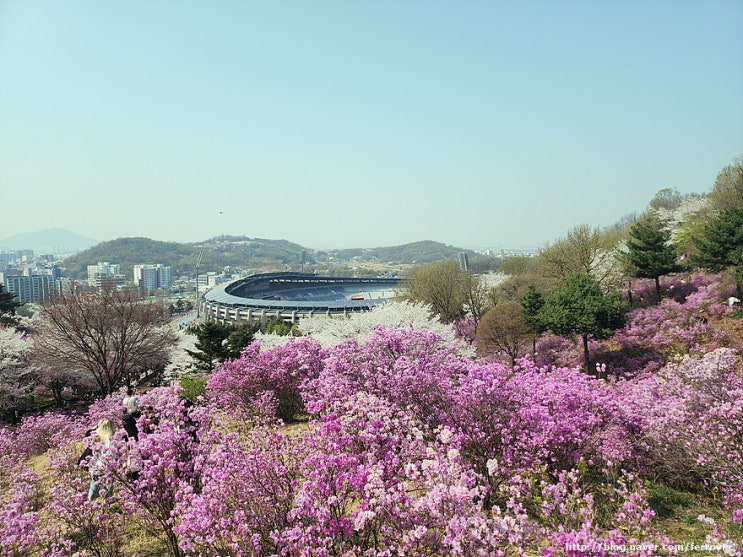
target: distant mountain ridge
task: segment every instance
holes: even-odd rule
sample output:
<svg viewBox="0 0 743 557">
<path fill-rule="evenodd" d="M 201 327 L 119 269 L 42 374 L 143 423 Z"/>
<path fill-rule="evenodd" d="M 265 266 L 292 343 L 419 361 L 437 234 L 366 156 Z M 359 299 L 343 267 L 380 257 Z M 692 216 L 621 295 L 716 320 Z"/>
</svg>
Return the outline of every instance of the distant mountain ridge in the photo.
<svg viewBox="0 0 743 557">
<path fill-rule="evenodd" d="M 50 228 L 44 230 L 16 235 L 0 240 L 0 250 L 32 250 L 37 254 L 73 254 L 92 247 L 100 242 L 62 228 Z"/>
<path fill-rule="evenodd" d="M 236 236 L 221 236 L 200 242 L 183 244 L 174 242 L 163 242 L 140 237 L 126 238 L 103 242 L 64 260 L 62 264 L 64 274 L 72 278 L 82 279 L 87 277 L 87 265 L 105 261 L 120 265 L 122 274 L 130 275 L 134 265 L 158 263 L 172 267 L 174 277 L 185 275 L 194 276 L 197 259 L 201 253 L 200 272 L 219 271 L 229 267 L 256 272 L 280 270 L 312 270 L 318 266 L 323 267 L 328 260 L 355 264 L 372 262 L 402 264 L 422 264 L 456 257 L 457 253 L 464 251 L 474 255 L 474 252 L 431 241 L 415 242 L 393 247 L 352 250 L 312 250 L 286 240 L 274 240 Z"/>
<path fill-rule="evenodd" d="M 341 259 L 354 259 L 360 261 L 384 262 L 414 264 L 424 264 L 457 257 L 457 253 L 466 252 L 471 255 L 475 253 L 471 250 L 446 245 L 435 241 L 425 240 L 395 246 L 371 248 L 344 249 L 335 251 Z"/>
</svg>

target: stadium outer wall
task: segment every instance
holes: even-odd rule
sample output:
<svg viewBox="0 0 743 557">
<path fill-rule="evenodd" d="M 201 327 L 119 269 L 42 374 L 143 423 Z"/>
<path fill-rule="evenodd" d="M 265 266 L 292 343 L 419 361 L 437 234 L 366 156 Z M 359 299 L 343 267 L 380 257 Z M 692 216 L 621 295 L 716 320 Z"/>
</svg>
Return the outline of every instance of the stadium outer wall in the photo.
<svg viewBox="0 0 743 557">
<path fill-rule="evenodd" d="M 317 316 L 336 317 L 367 311 L 386 302 L 399 291 L 401 278 L 331 277 L 297 273 L 282 272 L 252 275 L 214 288 L 205 294 L 200 308 L 206 320 L 223 324 L 252 323 L 265 323 L 273 317 L 289 323 L 296 323 L 302 318 Z"/>
</svg>

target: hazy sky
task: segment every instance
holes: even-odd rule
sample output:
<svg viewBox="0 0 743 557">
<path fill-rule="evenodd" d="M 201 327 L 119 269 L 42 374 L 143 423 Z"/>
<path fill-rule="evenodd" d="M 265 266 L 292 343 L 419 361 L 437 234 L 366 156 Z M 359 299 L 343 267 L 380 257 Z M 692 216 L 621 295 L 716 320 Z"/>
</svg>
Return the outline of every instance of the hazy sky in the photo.
<svg viewBox="0 0 743 557">
<path fill-rule="evenodd" d="M 629 213 L 642 211 L 658 190 L 669 186 L 684 193 L 709 191 L 718 172 L 743 152 L 743 0 L 640 1 L 352 0 L 342 1 L 0 0 L 0 238 L 58 226 L 101 241 L 130 236 L 191 243 L 225 233 L 288 240 L 310 247 L 375 247 L 428 239 L 465 247 L 541 247 L 580 223 L 606 227 Z"/>
</svg>

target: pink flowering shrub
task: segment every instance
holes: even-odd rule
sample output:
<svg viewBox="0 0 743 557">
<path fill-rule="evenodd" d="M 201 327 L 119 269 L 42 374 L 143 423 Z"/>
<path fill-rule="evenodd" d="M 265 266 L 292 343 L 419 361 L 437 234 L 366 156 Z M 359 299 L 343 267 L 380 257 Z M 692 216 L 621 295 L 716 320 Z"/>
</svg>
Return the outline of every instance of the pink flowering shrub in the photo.
<svg viewBox="0 0 743 557">
<path fill-rule="evenodd" d="M 667 359 L 679 354 L 686 354 L 703 350 L 717 342 L 717 331 L 711 327 L 706 317 L 672 300 L 663 300 L 660 305 L 635 310 L 628 315 L 626 326 L 615 334 L 614 339 L 625 347 L 640 347 L 659 352 Z"/>
<path fill-rule="evenodd" d="M 539 537 L 548 548 L 542 550 L 543 557 L 576 556 L 623 557 L 627 555 L 638 557 L 653 557 L 659 554 L 656 548 L 660 545 L 671 545 L 671 540 L 656 531 L 651 525 L 654 514 L 647 502 L 647 493 L 637 476 L 624 470 L 610 468 L 605 471 L 605 479 L 595 491 L 598 496 L 604 499 L 601 511 L 595 501 L 595 495 L 587 490 L 585 484 L 581 479 L 582 475 L 577 469 L 561 472 L 556 483 L 540 481 L 540 512 L 541 516 Z"/>
<path fill-rule="evenodd" d="M 25 555 L 125 557 L 132 554 L 126 534 L 142 530 L 161 543 L 160 554 L 184 556 L 389 557 L 396 555 L 499 556 L 657 555 L 652 545 L 669 542 L 659 531 L 642 479 L 660 479 L 677 488 L 715 494 L 733 523 L 743 520 L 743 384 L 740 356 L 732 348 L 712 348 L 731 337 L 718 336 L 717 320 L 728 322 L 727 314 L 711 315 L 705 328 L 688 319 L 689 306 L 716 297 L 695 278 L 693 289 L 656 307 L 634 309 L 635 322 L 613 340 L 590 346 L 599 359 L 598 375 L 586 375 L 578 366 L 553 364 L 545 351 L 510 366 L 473 359 L 447 336 L 416 328 L 375 328 L 363 339 L 341 340 L 323 347 L 311 338 L 294 339 L 261 352 L 256 343 L 212 374 L 205 397 L 192 406 L 177 384 L 140 394 L 139 440 L 126 439 L 120 428 L 102 460 L 100 497 L 88 502 L 89 473 L 78 465 L 84 431 L 106 416 L 120 426 L 122 392 L 91 405 L 85 417 L 37 416 L 0 432 L 0 499 L 0 557 Z M 576 344 L 544 337 L 541 346 L 557 348 L 554 360 L 569 360 Z M 727 522 L 703 518 L 714 539 L 725 540 Z M 277 418 L 287 420 L 307 411 L 311 421 L 284 426 Z M 26 459 L 42 462 L 49 461 L 43 472 L 32 472 Z"/>
<path fill-rule="evenodd" d="M 670 299 L 680 304 L 688 304 L 692 307 L 708 309 L 710 306 L 723 304 L 734 290 L 734 286 L 724 275 L 696 272 L 694 273 L 677 273 L 664 276 L 660 278 L 662 299 Z M 648 306 L 657 304 L 655 297 L 655 284 L 653 279 L 636 279 L 632 282 L 633 304 L 640 306 Z"/>
<path fill-rule="evenodd" d="M 201 486 L 184 485 L 177 498 L 174 514 L 179 520 L 174 530 L 181 539 L 181 546 L 188 555 L 203 556 L 218 554 L 225 556 L 278 554 L 281 546 L 279 536 L 289 525 L 289 517 L 299 480 L 299 463 L 307 452 L 303 438 L 283 435 L 279 429 L 260 426 L 243 435 L 218 429 L 211 432 L 208 439 L 211 450 L 197 462 L 197 472 L 201 479 Z"/>
<path fill-rule="evenodd" d="M 332 347 L 323 352 L 323 367 L 318 377 L 302 385 L 302 395 L 309 413 L 322 414 L 338 400 L 342 400 L 358 392 L 372 394 L 404 409 L 433 428 L 441 423 L 449 406 L 454 378 L 468 368 L 469 362 L 457 354 L 455 345 L 451 345 L 441 336 L 426 330 L 406 329 L 386 329 L 376 326 L 365 345 L 352 340 Z"/>
<path fill-rule="evenodd" d="M 620 397 L 633 403 L 625 408 L 625 422 L 633 422 L 635 429 L 642 434 L 637 438 L 636 449 L 641 471 L 647 470 L 666 478 L 678 487 L 697 488 L 709 486 L 722 491 L 725 501 L 735 521 L 743 517 L 743 405 L 743 380 L 740 356 L 731 349 L 721 348 L 700 356 L 688 356 L 678 363 L 669 364 L 657 374 L 643 377 L 620 386 Z"/>
<path fill-rule="evenodd" d="M 183 553 L 173 517 L 177 503 L 183 491 L 200 485 L 201 480 L 198 465 L 206 448 L 200 443 L 210 429 L 211 421 L 207 408 L 192 408 L 176 387 L 156 389 L 141 400 L 143 404 L 157 407 L 154 422 L 144 413 L 137 422 L 141 433 L 137 442 L 133 439 L 125 440 L 120 431 L 106 458 L 104 475 L 114 488 L 122 508 L 126 513 L 164 541 L 172 557 L 180 557 Z"/>
<path fill-rule="evenodd" d="M 293 339 L 285 344 L 276 346 L 271 350 L 260 353 L 260 345 L 256 342 L 245 348 L 239 359 L 227 361 L 216 370 L 207 383 L 207 388 L 213 402 L 222 407 L 230 408 L 246 418 L 274 416 L 284 421 L 290 421 L 305 408 L 299 390 L 300 384 L 318 375 L 322 361 L 320 356 L 321 346 L 309 337 L 299 339 Z"/>
<path fill-rule="evenodd" d="M 23 417 L 21 423 L 14 429 L 14 451 L 26 457 L 42 454 L 49 450 L 69 441 L 82 438 L 85 430 L 84 422 L 78 417 L 55 411 L 38 414 L 28 414 Z"/>
<path fill-rule="evenodd" d="M 123 400 L 125 396 L 124 392 L 120 391 L 102 399 L 97 400 L 90 405 L 86 414 L 88 428 L 93 428 L 103 419 L 110 419 L 115 422 L 118 423 L 124 411 Z"/>
<path fill-rule="evenodd" d="M 533 359 L 538 367 L 579 367 L 583 360 L 583 356 L 582 349 L 575 341 L 549 333 L 545 333 L 538 338 Z M 592 353 L 596 350 L 594 346 Z"/>
<path fill-rule="evenodd" d="M 41 494 L 41 478 L 26 466 L 14 455 L 0 453 L 0 467 L 3 471 L 0 481 L 0 557 L 18 557 L 32 554 L 39 541 L 38 525 L 40 520 L 38 512 L 43 500 Z"/>
<path fill-rule="evenodd" d="M 631 461 L 633 454 L 630 437 L 617 411 L 612 387 L 601 380 L 586 375 L 577 368 L 537 368 L 530 359 L 522 359 L 517 369 L 512 370 L 497 364 L 487 366 L 473 365 L 468 374 L 460 376 L 449 409 L 450 420 L 446 423 L 459 433 L 464 452 L 470 458 L 474 468 L 483 474 L 489 459 L 497 459 L 501 467 L 513 471 L 521 469 L 558 471 L 571 468 L 583 458 L 600 468 L 606 460 Z"/>
<path fill-rule="evenodd" d="M 81 449 L 79 443 L 68 443 L 49 452 L 51 474 L 48 487 L 49 500 L 46 510 L 46 517 L 39 529 L 39 545 L 43 550 L 45 555 L 88 555 L 98 557 L 121 557 L 125 538 L 126 515 L 118 505 L 112 504 L 112 500 L 102 497 L 88 502 L 88 492 L 91 479 L 89 473 L 77 464 Z M 112 484 L 111 479 L 106 477 L 102 479 L 101 489 L 106 491 Z"/>
<path fill-rule="evenodd" d="M 452 325 L 455 337 L 461 339 L 469 344 L 473 344 L 474 343 L 477 326 L 477 322 L 472 316 L 455 321 Z"/>
<path fill-rule="evenodd" d="M 424 434 L 425 426 L 406 413 L 373 396 L 359 394 L 334 404 L 332 410 L 297 438 L 261 428 L 242 438 L 233 434 L 219 434 L 220 440 L 204 461 L 202 490 L 186 490 L 176 512 L 181 522 L 177 528 L 190 555 L 341 555 L 444 554 L 453 555 L 488 554 L 505 541 L 506 524 L 488 517 L 482 506 L 484 489 L 472 471 L 463 466 L 451 432 L 445 430 L 438 435 Z"/>
</svg>

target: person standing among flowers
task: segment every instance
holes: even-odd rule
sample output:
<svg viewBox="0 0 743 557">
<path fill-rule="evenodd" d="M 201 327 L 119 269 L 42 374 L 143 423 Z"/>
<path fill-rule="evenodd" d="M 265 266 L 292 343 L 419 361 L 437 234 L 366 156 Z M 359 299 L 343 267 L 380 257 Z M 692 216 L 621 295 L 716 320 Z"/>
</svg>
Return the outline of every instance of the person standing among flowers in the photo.
<svg viewBox="0 0 743 557">
<path fill-rule="evenodd" d="M 104 460 L 109 451 L 115 432 L 115 428 L 113 422 L 107 418 L 101 419 L 93 434 L 93 444 L 91 450 L 91 456 L 88 462 L 88 470 L 91 477 L 91 481 L 87 500 L 92 501 L 100 496 L 100 477 L 103 471 Z M 110 489 L 104 490 L 104 498 L 110 497 Z"/>
</svg>

